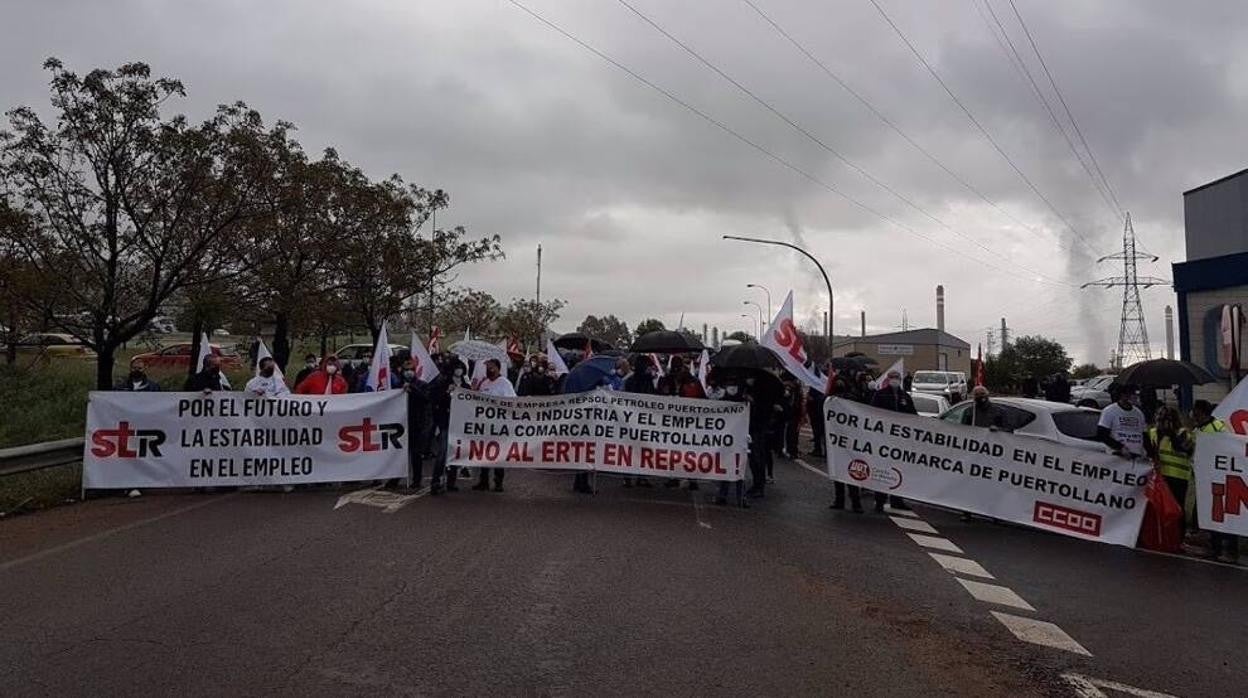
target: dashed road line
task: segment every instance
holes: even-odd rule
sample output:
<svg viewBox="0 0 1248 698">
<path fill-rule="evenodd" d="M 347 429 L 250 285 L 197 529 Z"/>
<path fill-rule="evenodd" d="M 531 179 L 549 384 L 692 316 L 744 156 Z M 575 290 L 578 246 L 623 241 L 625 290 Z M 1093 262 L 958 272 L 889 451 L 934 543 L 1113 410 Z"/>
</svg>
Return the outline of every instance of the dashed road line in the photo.
<svg viewBox="0 0 1248 698">
<path fill-rule="evenodd" d="M 950 540 L 944 538 L 907 532 L 906 535 L 910 537 L 915 543 L 921 546 L 960 554 L 965 552 Z"/>
<path fill-rule="evenodd" d="M 1063 650 L 1090 657 L 1092 654 L 1055 624 L 1048 622 L 1014 615 L 992 610 L 991 614 L 1019 639 L 1026 642 Z"/>
<path fill-rule="evenodd" d="M 996 578 L 977 562 L 971 559 L 929 552 L 928 554 L 945 569 L 952 573 L 980 577 L 990 579 Z"/>
<path fill-rule="evenodd" d="M 889 511 L 891 515 L 908 517 L 915 518 L 920 518 L 918 514 L 912 510 L 908 509 L 895 509 L 890 507 Z"/>
<path fill-rule="evenodd" d="M 982 602 L 1034 612 L 1035 608 L 1010 588 L 1000 585 L 965 579 L 959 577 L 955 578 L 973 597 Z"/>
<path fill-rule="evenodd" d="M 890 519 L 899 527 L 905 529 L 921 533 L 933 535 L 937 535 L 938 531 L 929 524 L 920 518 L 907 518 L 890 515 Z"/>
<path fill-rule="evenodd" d="M 1075 673 L 1066 673 L 1061 676 L 1074 690 L 1077 698 L 1109 698 L 1102 688 L 1112 691 L 1142 698 L 1178 698 L 1172 694 L 1143 689 L 1118 682 L 1095 678 Z"/>
</svg>

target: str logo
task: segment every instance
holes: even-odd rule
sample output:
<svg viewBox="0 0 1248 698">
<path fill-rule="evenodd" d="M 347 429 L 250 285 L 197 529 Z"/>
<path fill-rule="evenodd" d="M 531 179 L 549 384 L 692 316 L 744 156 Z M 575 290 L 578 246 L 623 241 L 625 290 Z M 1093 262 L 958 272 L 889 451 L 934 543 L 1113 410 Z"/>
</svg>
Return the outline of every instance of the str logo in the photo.
<svg viewBox="0 0 1248 698">
<path fill-rule="evenodd" d="M 1037 501 L 1034 508 L 1033 520 L 1038 523 L 1090 536 L 1099 537 L 1101 532 L 1102 519 L 1100 515 L 1086 512 L 1045 502 Z"/>
<path fill-rule="evenodd" d="M 1239 516 L 1243 507 L 1248 506 L 1248 484 L 1240 477 L 1236 475 L 1227 475 L 1225 483 L 1212 483 L 1213 502 L 1211 516 L 1213 521 L 1221 523 L 1225 521 L 1226 516 Z"/>
<path fill-rule="evenodd" d="M 160 447 L 166 440 L 166 434 L 160 430 L 133 429 L 128 421 L 121 421 L 116 429 L 98 429 L 91 434 L 91 454 L 98 458 L 107 458 L 111 457 L 126 458 L 146 457 L 150 456 L 161 457 Z"/>
<path fill-rule="evenodd" d="M 339 449 L 344 452 L 351 453 L 359 451 L 372 452 L 372 451 L 402 448 L 400 441 L 405 431 L 405 427 L 400 423 L 380 424 L 374 424 L 370 418 L 365 418 L 360 425 L 342 427 L 339 431 Z"/>
</svg>

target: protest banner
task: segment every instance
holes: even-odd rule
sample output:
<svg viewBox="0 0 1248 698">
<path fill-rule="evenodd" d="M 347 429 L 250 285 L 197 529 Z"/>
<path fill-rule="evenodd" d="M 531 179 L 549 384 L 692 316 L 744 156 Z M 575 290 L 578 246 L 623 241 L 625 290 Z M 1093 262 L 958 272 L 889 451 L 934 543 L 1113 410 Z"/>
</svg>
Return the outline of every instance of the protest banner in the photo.
<svg viewBox="0 0 1248 698">
<path fill-rule="evenodd" d="M 1145 508 L 1144 486 L 1153 467 L 1145 460 L 1127 460 L 1111 454 L 1072 448 L 1040 439 L 943 422 L 936 419 L 886 411 L 832 397 L 824 405 L 829 473 L 833 479 L 872 490 L 1091 540 L 1134 547 Z"/>
<path fill-rule="evenodd" d="M 91 392 L 88 405 L 83 478 L 84 489 L 283 485 L 406 477 L 408 469 L 405 434 L 406 394 L 400 391 L 330 396 L 295 396 L 267 399 L 241 393 L 161 393 Z"/>
<path fill-rule="evenodd" d="M 1195 479 L 1198 520 L 1201 529 L 1248 537 L 1248 438 L 1231 433 L 1198 433 L 1196 439 L 1196 449 L 1193 461 Z"/>
<path fill-rule="evenodd" d="M 747 403 L 634 394 L 598 389 L 588 392 L 556 396 L 503 398 L 460 389 L 453 393 L 449 428 L 448 465 L 457 466 L 521 468 L 550 468 L 595 471 L 628 475 L 735 481 L 741 479 L 748 466 L 748 407 Z"/>
</svg>

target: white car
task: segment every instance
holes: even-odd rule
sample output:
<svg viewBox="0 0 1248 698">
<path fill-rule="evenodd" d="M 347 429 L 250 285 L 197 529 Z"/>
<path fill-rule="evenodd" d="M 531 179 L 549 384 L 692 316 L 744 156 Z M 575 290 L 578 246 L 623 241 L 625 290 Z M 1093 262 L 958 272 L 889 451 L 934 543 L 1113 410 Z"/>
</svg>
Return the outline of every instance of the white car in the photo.
<svg viewBox="0 0 1248 698">
<path fill-rule="evenodd" d="M 1071 404 L 1083 407 L 1090 407 L 1103 409 L 1109 405 L 1113 400 L 1109 392 L 1110 387 L 1116 379 L 1117 375 L 1102 375 L 1088 380 L 1085 384 L 1071 390 Z"/>
<path fill-rule="evenodd" d="M 952 403 L 958 402 L 966 396 L 968 391 L 965 372 L 920 370 L 915 372 L 912 378 L 911 389 L 912 393 L 926 393 L 944 396 Z"/>
<path fill-rule="evenodd" d="M 1097 426 L 1100 416 L 1099 410 L 1033 399 L 1019 398 L 994 398 L 990 401 L 1004 412 L 1005 429 L 1015 434 L 1043 439 L 1081 450 L 1109 453 L 1109 448 L 1097 439 Z M 955 406 L 941 415 L 940 420 L 961 425 L 964 415 L 974 406 L 973 401 L 965 401 Z"/>
<path fill-rule="evenodd" d="M 950 405 L 949 401 L 943 396 L 916 392 L 910 395 L 920 416 L 933 417 L 938 417 L 944 413 L 949 409 Z"/>
<path fill-rule="evenodd" d="M 370 344 L 351 344 L 338 349 L 335 353 L 341 364 L 349 364 L 354 368 L 358 368 L 367 360 L 371 360 L 374 353 L 374 346 Z M 391 356 L 397 356 L 401 353 L 405 354 L 409 353 L 409 346 L 397 344 L 389 344 Z"/>
</svg>

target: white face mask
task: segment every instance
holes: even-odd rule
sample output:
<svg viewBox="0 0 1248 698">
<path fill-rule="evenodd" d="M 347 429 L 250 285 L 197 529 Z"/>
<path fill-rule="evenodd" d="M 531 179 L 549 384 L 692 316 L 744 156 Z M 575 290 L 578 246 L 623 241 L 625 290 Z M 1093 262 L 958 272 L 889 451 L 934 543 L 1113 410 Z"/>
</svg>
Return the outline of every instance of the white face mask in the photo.
<svg viewBox="0 0 1248 698">
<path fill-rule="evenodd" d="M 739 390 L 738 386 L 731 385 L 724 388 L 727 395 L 733 396 L 737 395 Z"/>
<path fill-rule="evenodd" d="M 330 365 L 326 366 L 325 370 L 327 374 L 332 376 L 337 372 L 338 368 L 336 365 Z"/>
</svg>

